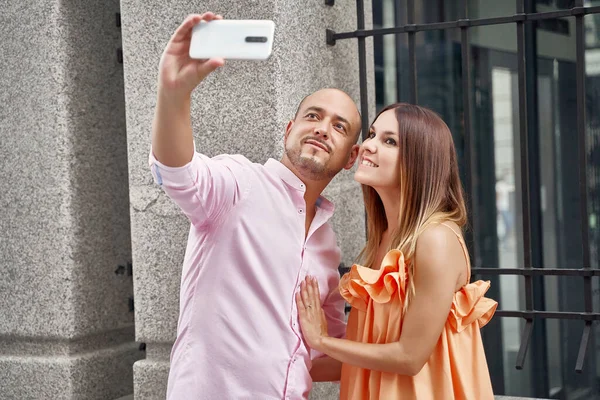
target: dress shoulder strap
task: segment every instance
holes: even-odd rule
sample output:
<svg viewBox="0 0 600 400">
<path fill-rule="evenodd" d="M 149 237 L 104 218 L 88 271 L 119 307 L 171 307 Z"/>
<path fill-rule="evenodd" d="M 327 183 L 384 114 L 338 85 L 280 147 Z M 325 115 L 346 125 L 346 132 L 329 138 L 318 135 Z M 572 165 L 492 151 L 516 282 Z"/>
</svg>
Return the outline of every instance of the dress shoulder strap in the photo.
<svg viewBox="0 0 600 400">
<path fill-rule="evenodd" d="M 466 260 L 467 266 L 467 282 L 465 283 L 469 284 L 470 282 L 471 270 L 471 266 L 469 253 L 465 242 L 463 238 L 462 233 L 456 231 L 453 227 L 446 223 L 442 222 L 441 225 L 443 225 L 450 229 L 456 236 L 458 238 L 459 242 L 461 245 Z"/>
</svg>

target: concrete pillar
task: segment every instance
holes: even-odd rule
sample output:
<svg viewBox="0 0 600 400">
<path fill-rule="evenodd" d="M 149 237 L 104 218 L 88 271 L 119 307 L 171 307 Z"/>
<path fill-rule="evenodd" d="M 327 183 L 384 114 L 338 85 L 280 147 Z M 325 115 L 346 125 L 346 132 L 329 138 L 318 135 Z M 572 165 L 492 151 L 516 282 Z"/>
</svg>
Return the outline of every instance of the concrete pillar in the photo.
<svg viewBox="0 0 600 400">
<path fill-rule="evenodd" d="M 194 95 L 192 111 L 196 146 L 209 156 L 225 153 L 241 153 L 253 161 L 263 163 L 270 157 L 280 158 L 282 151 L 282 139 L 286 123 L 292 118 L 301 99 L 306 95 L 322 87 L 337 87 L 347 91 L 358 103 L 359 95 L 357 42 L 353 40 L 341 41 L 334 47 L 326 46 L 325 29 L 330 27 L 339 31 L 356 29 L 356 6 L 353 0 L 338 0 L 333 7 L 326 6 L 322 0 L 307 2 L 283 0 L 246 1 L 228 0 L 147 2 L 139 0 L 122 0 L 123 37 L 130 190 L 136 314 L 136 339 L 147 344 L 147 358 L 134 365 L 135 399 L 164 399 L 171 347 L 175 338 L 178 309 L 180 275 L 189 225 L 178 210 L 153 182 L 147 164 L 152 119 L 155 105 L 157 70 L 160 56 L 172 32 L 190 12 L 214 11 L 229 19 L 273 19 L 276 25 L 274 53 L 268 62 L 231 62 L 204 82 Z M 343 253 L 343 262 L 350 265 L 364 244 L 364 215 L 360 188 L 353 180 L 351 171 L 337 176 L 325 193 L 337 205 L 333 222 Z M 331 392 L 331 387 L 319 388 L 323 396 Z M 371 19 L 370 4 L 366 1 L 367 21 Z M 373 83 L 370 79 L 371 97 L 374 101 Z M 371 50 L 367 60 L 373 60 Z"/>
<path fill-rule="evenodd" d="M 1 41 L 0 46 L 0 168 L 2 172 L 0 203 L 0 341 L 0 399 L 114 399 L 132 392 L 132 364 L 142 355 L 134 341 L 133 312 L 129 311 L 128 298 L 132 293 L 132 279 L 126 275 L 126 267 L 131 258 L 127 159 L 122 66 L 117 62 L 116 50 L 120 43 L 120 33 L 115 21 L 120 1 L 86 2 L 44 0 L 36 2 L 4 2 L 0 16 Z M 125 274 L 115 274 L 120 264 Z"/>
</svg>

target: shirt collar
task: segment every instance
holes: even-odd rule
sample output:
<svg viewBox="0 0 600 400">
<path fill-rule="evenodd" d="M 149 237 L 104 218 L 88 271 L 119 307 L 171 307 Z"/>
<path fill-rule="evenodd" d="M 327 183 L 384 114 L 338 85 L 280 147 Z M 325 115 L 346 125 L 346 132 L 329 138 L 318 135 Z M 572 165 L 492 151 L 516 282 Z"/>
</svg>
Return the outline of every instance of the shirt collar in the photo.
<svg viewBox="0 0 600 400">
<path fill-rule="evenodd" d="M 292 171 L 279 161 L 272 158 L 269 158 L 265 164 L 265 168 L 276 175 L 289 186 L 303 193 L 306 191 L 306 186 Z M 316 202 L 317 207 L 328 211 L 333 212 L 334 208 L 333 204 L 329 200 L 320 195 Z"/>
</svg>

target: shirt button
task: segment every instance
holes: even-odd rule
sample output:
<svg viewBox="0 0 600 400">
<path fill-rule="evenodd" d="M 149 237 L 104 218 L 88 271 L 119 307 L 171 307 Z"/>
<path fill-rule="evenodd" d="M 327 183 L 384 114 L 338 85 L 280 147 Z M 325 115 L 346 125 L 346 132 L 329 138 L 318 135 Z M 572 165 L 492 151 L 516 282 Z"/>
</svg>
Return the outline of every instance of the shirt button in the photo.
<svg viewBox="0 0 600 400">
<path fill-rule="evenodd" d="M 305 187 L 305 185 L 304 184 L 300 184 L 300 188 L 304 189 Z"/>
<path fill-rule="evenodd" d="M 298 213 L 301 214 L 303 214 L 304 210 L 302 209 L 298 209 Z"/>
</svg>

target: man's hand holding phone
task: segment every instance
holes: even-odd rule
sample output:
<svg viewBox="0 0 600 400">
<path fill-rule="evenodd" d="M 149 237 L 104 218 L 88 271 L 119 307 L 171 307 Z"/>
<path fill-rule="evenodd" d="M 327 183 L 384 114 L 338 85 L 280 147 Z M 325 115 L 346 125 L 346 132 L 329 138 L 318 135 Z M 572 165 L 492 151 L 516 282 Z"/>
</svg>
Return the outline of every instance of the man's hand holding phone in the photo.
<svg viewBox="0 0 600 400">
<path fill-rule="evenodd" d="M 169 95 L 169 97 L 175 96 L 183 99 L 188 98 L 197 85 L 212 72 L 224 64 L 224 58 L 212 58 L 205 60 L 191 59 L 189 53 L 193 28 L 202 21 L 222 20 L 222 16 L 207 11 L 206 13 L 189 15 L 173 34 L 168 43 L 162 55 L 159 66 L 159 91 Z"/>
<path fill-rule="evenodd" d="M 153 153 L 157 160 L 169 167 L 180 167 L 190 162 L 195 151 L 193 139 L 191 117 L 191 93 L 211 72 L 224 65 L 226 59 L 257 60 L 265 60 L 270 56 L 273 44 L 274 22 L 267 20 L 222 20 L 222 16 L 209 12 L 202 14 L 195 14 L 188 16 L 171 37 L 162 55 L 159 66 L 158 93 L 152 132 L 152 143 Z"/>
</svg>

